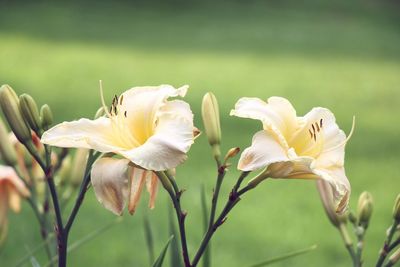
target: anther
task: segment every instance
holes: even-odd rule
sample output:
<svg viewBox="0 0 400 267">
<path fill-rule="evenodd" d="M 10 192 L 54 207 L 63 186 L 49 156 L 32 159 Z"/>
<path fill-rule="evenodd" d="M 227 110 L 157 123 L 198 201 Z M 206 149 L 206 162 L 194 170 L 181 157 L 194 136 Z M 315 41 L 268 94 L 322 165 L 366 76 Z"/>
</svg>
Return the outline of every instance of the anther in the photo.
<svg viewBox="0 0 400 267">
<path fill-rule="evenodd" d="M 312 139 L 313 138 L 313 134 L 310 129 L 308 129 L 310 134 L 310 138 Z"/>
<path fill-rule="evenodd" d="M 323 119 L 321 117 L 320 122 L 320 128 L 324 127 L 323 126 Z"/>
<path fill-rule="evenodd" d="M 125 119 L 127 116 L 127 111 L 125 111 L 124 113 Z"/>
<path fill-rule="evenodd" d="M 123 101 L 123 95 L 124 97 L 123 93 L 120 97 L 120 105 L 122 105 Z"/>
<path fill-rule="evenodd" d="M 320 130 L 320 128 L 317 122 L 315 123 L 318 133 Z"/>
<path fill-rule="evenodd" d="M 315 128 L 313 123 L 312 126 L 312 127 L 314 135 L 315 135 Z"/>
</svg>

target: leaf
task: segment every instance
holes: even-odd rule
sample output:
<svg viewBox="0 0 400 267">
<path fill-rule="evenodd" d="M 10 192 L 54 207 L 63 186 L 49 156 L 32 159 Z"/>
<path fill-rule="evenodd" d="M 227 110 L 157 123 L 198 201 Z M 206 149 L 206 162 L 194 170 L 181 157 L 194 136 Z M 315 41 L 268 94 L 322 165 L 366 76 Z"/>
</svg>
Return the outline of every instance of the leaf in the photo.
<svg viewBox="0 0 400 267">
<path fill-rule="evenodd" d="M 310 247 L 285 254 L 281 256 L 276 257 L 260 263 L 253 265 L 249 266 L 252 267 L 260 267 L 265 266 L 281 261 L 297 256 L 307 253 L 316 249 L 318 245 L 314 245 Z"/>
<path fill-rule="evenodd" d="M 207 198 L 206 193 L 204 183 L 201 188 L 200 196 L 201 200 L 202 211 L 203 219 L 203 227 L 205 233 L 208 229 L 208 219 L 209 221 L 208 214 L 208 210 L 206 196 Z M 204 252 L 203 257 L 203 267 L 210 267 L 211 265 L 211 242 L 209 242 L 207 247 Z"/>
<path fill-rule="evenodd" d="M 174 238 L 171 243 L 170 256 L 170 266 L 177 267 L 181 267 L 182 265 L 180 246 L 179 240 L 176 238 Z M 172 205 L 168 202 L 168 212 L 169 226 L 169 230 L 170 236 L 178 236 L 175 223 L 174 212 Z"/>
<path fill-rule="evenodd" d="M 154 262 L 155 258 L 154 253 L 154 242 L 153 235 L 150 222 L 148 218 L 148 216 L 147 212 L 144 212 L 143 219 L 144 229 L 145 237 L 150 264 Z"/>
<path fill-rule="evenodd" d="M 166 244 L 160 254 L 155 262 L 154 261 L 153 267 L 161 267 L 163 263 L 166 253 L 170 244 L 174 237 L 175 236 L 171 236 L 168 240 Z"/>
<path fill-rule="evenodd" d="M 40 265 L 34 256 L 32 256 L 31 255 L 30 260 L 32 267 L 42 267 Z"/>
</svg>

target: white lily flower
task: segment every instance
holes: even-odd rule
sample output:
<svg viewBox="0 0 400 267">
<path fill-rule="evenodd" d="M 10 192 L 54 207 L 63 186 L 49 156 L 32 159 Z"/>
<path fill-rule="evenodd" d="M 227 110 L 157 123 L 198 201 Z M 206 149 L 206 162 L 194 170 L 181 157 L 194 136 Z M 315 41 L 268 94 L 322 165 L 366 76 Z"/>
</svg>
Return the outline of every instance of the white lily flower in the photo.
<svg viewBox="0 0 400 267">
<path fill-rule="evenodd" d="M 328 182 L 332 187 L 335 206 L 338 213 L 344 212 L 348 204 L 350 192 L 350 184 L 345 174 L 344 163 L 345 146 L 354 129 L 354 120 L 352 130 L 348 138 L 335 122 L 335 117 L 328 109 L 319 107 L 313 109 L 303 117 L 297 117 L 295 109 L 287 99 L 279 97 L 271 97 L 265 102 L 257 98 L 242 98 L 235 104 L 235 108 L 230 114 L 239 117 L 260 120 L 263 125 L 263 129 L 254 135 L 251 146 L 244 150 L 238 164 L 238 169 L 245 171 L 252 171 L 265 168 L 263 173 L 250 182 L 254 186 L 267 177 L 274 178 L 317 179 L 322 179 Z"/>
<path fill-rule="evenodd" d="M 94 120 L 82 119 L 75 121 L 62 123 L 45 132 L 42 137 L 42 142 L 53 146 L 85 148 L 92 149 L 105 153 L 115 153 L 124 159 L 106 158 L 100 159 L 93 165 L 91 177 L 96 196 L 101 203 L 108 209 L 117 214 L 121 215 L 128 197 L 128 211 L 133 214 L 141 192 L 146 182 L 150 195 L 150 207 L 154 207 L 154 202 L 158 180 L 153 171 L 162 171 L 175 168 L 187 158 L 186 154 L 194 141 L 193 115 L 189 105 L 185 102 L 180 100 L 166 101 L 170 97 L 185 96 L 188 86 L 184 86 L 177 89 L 169 85 L 149 87 L 135 87 L 126 91 L 118 97 L 114 98 L 110 111 L 106 111 L 107 115 Z M 105 107 L 104 100 L 102 96 L 103 107 Z"/>
</svg>

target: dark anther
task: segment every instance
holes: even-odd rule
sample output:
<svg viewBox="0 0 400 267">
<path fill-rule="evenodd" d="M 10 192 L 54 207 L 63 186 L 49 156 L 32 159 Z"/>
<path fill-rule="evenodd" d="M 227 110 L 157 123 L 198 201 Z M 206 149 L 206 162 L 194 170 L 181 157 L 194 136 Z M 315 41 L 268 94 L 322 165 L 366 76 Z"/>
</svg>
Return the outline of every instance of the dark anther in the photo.
<svg viewBox="0 0 400 267">
<path fill-rule="evenodd" d="M 310 138 L 312 139 L 313 138 L 313 134 L 309 128 Z"/>
<path fill-rule="evenodd" d="M 122 105 L 123 101 L 123 95 L 124 97 L 123 93 L 120 97 L 120 105 Z"/>
<path fill-rule="evenodd" d="M 320 122 L 320 128 L 324 127 L 323 126 L 322 122 L 323 124 L 323 119 L 321 117 Z"/>
<path fill-rule="evenodd" d="M 319 127 L 318 123 L 315 123 L 318 133 L 320 131 L 320 127 Z"/>
<path fill-rule="evenodd" d="M 127 117 L 127 111 L 125 111 L 124 114 L 125 117 Z"/>
</svg>

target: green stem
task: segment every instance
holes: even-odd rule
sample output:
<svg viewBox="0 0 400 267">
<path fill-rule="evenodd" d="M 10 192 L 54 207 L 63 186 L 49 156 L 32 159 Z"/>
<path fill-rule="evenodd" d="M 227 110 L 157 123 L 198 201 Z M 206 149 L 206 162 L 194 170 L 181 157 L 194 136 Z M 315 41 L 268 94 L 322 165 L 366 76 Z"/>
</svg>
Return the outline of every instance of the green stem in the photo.
<svg viewBox="0 0 400 267">
<path fill-rule="evenodd" d="M 351 257 L 353 264 L 354 267 L 359 267 L 359 263 L 357 259 L 357 256 L 355 252 L 353 247 L 353 243 L 350 237 L 347 229 L 345 224 L 343 223 L 341 223 L 338 228 L 342 237 L 344 243 L 347 250 L 348 250 L 349 254 Z"/>
<path fill-rule="evenodd" d="M 400 222 L 395 220 L 389 231 L 389 234 L 388 234 L 386 239 L 380 252 L 380 255 L 376 264 L 376 267 L 381 267 L 383 264 L 389 252 L 390 252 L 389 247 L 391 244 L 392 239 L 396 231 L 397 226 L 399 223 Z"/>
<path fill-rule="evenodd" d="M 242 195 L 253 187 L 247 186 L 242 189 L 238 191 L 240 184 L 243 180 L 248 174 L 241 173 L 241 177 L 244 176 L 242 179 L 239 179 L 233 188 L 225 205 L 223 209 L 218 217 L 205 234 L 198 250 L 192 262 L 191 267 L 195 267 L 198 263 L 202 256 L 207 246 L 216 230 L 226 221 L 226 217 L 233 208 L 240 200 Z"/>
<path fill-rule="evenodd" d="M 217 209 L 217 204 L 221 186 L 223 181 L 224 175 L 225 177 L 226 171 L 224 167 L 222 167 L 218 166 L 218 174 L 216 182 L 215 189 L 213 193 L 211 208 L 209 220 L 209 224 L 208 228 L 210 229 L 213 225 L 215 217 L 216 207 Z"/>
<path fill-rule="evenodd" d="M 191 267 L 190 262 L 187 245 L 185 225 L 185 221 L 186 213 L 183 212 L 181 207 L 180 200 L 181 191 L 179 189 L 174 178 L 170 177 L 164 172 L 156 172 L 157 175 L 163 186 L 169 194 L 174 206 L 175 212 L 176 210 L 176 215 L 178 222 L 179 229 L 182 249 L 182 253 L 185 267 Z"/>
</svg>

